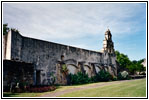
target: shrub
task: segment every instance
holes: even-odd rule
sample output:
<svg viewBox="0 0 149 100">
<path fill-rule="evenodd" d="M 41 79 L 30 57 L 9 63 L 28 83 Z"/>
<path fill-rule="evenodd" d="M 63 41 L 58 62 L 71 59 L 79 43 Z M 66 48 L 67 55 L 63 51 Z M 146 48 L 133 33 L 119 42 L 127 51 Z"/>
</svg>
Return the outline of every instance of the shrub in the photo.
<svg viewBox="0 0 149 100">
<path fill-rule="evenodd" d="M 62 67 L 62 72 L 64 72 L 64 73 L 68 71 L 66 64 L 63 64 Z"/>
<path fill-rule="evenodd" d="M 118 75 L 118 80 L 124 80 L 129 79 L 129 75 L 127 71 L 122 71 L 124 72 L 120 72 Z"/>
<path fill-rule="evenodd" d="M 81 84 L 90 83 L 91 81 L 91 79 L 87 76 L 89 75 L 81 72 L 76 73 L 78 74 L 69 74 L 68 77 L 70 80 L 70 84 Z"/>
<path fill-rule="evenodd" d="M 106 71 L 102 70 L 100 71 L 99 71 L 95 77 L 95 81 L 107 81 L 112 80 L 112 77 L 110 73 Z"/>
<path fill-rule="evenodd" d="M 117 77 L 113 76 L 115 77 L 112 77 L 112 81 L 117 81 Z"/>
<path fill-rule="evenodd" d="M 96 76 L 92 76 L 90 79 L 90 81 L 91 83 L 96 82 L 97 82 L 97 80 Z"/>
<path fill-rule="evenodd" d="M 76 73 L 78 74 L 69 74 L 68 77 L 70 82 L 68 83 L 71 84 L 82 84 L 94 82 L 97 82 L 101 81 L 99 82 L 103 81 L 116 80 L 118 79 L 116 77 L 114 78 L 113 79 L 109 72 L 107 72 L 103 70 L 101 70 L 101 71 L 97 73 L 97 75 L 90 78 L 87 76 L 89 75 L 81 72 Z"/>
</svg>

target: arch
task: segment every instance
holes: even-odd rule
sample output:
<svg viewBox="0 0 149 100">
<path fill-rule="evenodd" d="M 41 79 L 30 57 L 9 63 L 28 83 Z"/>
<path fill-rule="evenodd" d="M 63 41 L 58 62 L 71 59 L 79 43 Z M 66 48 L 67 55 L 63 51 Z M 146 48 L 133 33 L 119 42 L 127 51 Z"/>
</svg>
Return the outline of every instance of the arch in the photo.
<svg viewBox="0 0 149 100">
<path fill-rule="evenodd" d="M 111 75 L 116 76 L 116 72 L 114 71 L 116 71 L 114 67 L 110 66 L 109 69 L 110 69 L 109 72 Z"/>
<path fill-rule="evenodd" d="M 84 66 L 86 66 L 90 68 L 91 68 L 89 62 L 84 61 Z"/>
<path fill-rule="evenodd" d="M 96 66 L 95 67 L 96 72 L 97 74 L 100 70 L 100 68 Z"/>
<path fill-rule="evenodd" d="M 116 70 L 114 69 L 112 69 L 112 73 L 113 71 L 112 75 L 114 76 L 118 75 L 116 73 Z"/>
<path fill-rule="evenodd" d="M 112 67 L 110 66 L 108 66 L 108 70 L 111 74 L 112 70 Z"/>
<path fill-rule="evenodd" d="M 68 70 L 68 73 L 75 74 L 77 73 L 77 67 L 76 66 L 72 64 L 68 64 L 67 66 Z"/>
<path fill-rule="evenodd" d="M 84 65 L 84 69 L 86 74 L 88 74 L 89 78 L 91 75 L 91 67 L 87 65 Z"/>
<path fill-rule="evenodd" d="M 99 73 L 97 72 L 101 71 L 102 68 L 99 66 L 95 66 L 96 73 Z"/>
<path fill-rule="evenodd" d="M 75 65 L 73 66 L 77 67 L 76 64 L 77 66 L 77 61 L 73 59 L 68 59 L 64 61 L 67 65 Z"/>
<path fill-rule="evenodd" d="M 108 68 L 106 67 L 104 67 L 104 69 L 107 73 L 108 72 Z"/>
</svg>

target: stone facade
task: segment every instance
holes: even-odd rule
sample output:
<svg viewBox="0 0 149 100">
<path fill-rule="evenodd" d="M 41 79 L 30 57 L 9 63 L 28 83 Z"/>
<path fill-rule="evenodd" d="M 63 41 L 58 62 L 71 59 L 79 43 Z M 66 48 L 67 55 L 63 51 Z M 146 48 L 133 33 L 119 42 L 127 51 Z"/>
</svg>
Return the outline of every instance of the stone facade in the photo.
<svg viewBox="0 0 149 100">
<path fill-rule="evenodd" d="M 32 63 L 34 67 L 34 84 L 39 84 L 44 85 L 48 84 L 48 80 L 50 79 L 51 75 L 52 72 L 56 78 L 56 82 L 54 83 L 61 84 L 66 84 L 67 80 L 63 74 L 61 70 L 62 66 L 66 66 L 68 70 L 68 73 L 70 73 L 74 74 L 80 71 L 81 71 L 88 74 L 90 78 L 92 76 L 93 76 L 99 71 L 102 69 L 110 72 L 111 75 L 116 76 L 117 74 L 117 68 L 116 57 L 114 51 L 114 46 L 112 40 L 112 36 L 110 30 L 105 31 L 105 37 L 103 49 L 103 52 L 98 52 L 84 49 L 70 46 L 51 42 L 40 40 L 22 36 L 17 32 L 10 30 L 7 35 L 3 37 L 3 58 L 9 60 L 19 61 L 28 63 Z"/>
</svg>

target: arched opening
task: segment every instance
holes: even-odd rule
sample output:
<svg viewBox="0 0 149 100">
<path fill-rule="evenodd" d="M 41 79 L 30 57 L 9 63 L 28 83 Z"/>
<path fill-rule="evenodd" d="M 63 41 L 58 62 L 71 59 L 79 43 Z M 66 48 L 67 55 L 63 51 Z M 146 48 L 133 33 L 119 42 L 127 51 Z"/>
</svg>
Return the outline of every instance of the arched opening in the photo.
<svg viewBox="0 0 149 100">
<path fill-rule="evenodd" d="M 90 78 L 91 75 L 91 68 L 89 66 L 85 65 L 84 68 L 86 75 L 87 73 Z"/>
<path fill-rule="evenodd" d="M 108 68 L 106 67 L 103 69 L 107 72 L 108 72 Z"/>
<path fill-rule="evenodd" d="M 101 70 L 99 66 L 95 66 L 96 73 L 97 73 Z"/>
<path fill-rule="evenodd" d="M 77 69 L 75 65 L 69 64 L 68 66 L 67 64 L 68 72 L 68 73 L 75 74 L 77 73 Z"/>
<path fill-rule="evenodd" d="M 112 71 L 111 66 L 108 66 L 108 72 L 111 73 L 112 73 Z"/>
</svg>

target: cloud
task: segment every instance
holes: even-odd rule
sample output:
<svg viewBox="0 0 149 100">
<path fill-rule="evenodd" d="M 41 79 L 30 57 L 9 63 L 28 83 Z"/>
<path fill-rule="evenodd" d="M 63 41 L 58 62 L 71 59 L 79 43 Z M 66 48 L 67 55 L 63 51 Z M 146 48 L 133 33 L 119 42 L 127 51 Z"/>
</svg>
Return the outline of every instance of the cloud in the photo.
<svg viewBox="0 0 149 100">
<path fill-rule="evenodd" d="M 10 27 L 18 28 L 22 35 L 42 39 L 49 40 L 53 40 L 53 41 L 61 39 L 65 40 L 69 40 L 77 38 L 82 38 L 88 36 L 102 36 L 109 25 L 113 35 L 118 36 L 130 34 L 133 34 L 138 31 L 146 25 L 144 24 L 139 24 L 145 21 L 145 4 L 133 3 L 4 3 L 3 6 L 4 10 L 3 13 L 3 17 L 4 23 L 8 23 Z M 82 45 L 78 47 L 84 47 L 89 48 L 86 46 L 82 46 Z M 69 43 L 72 44 L 73 46 L 73 43 Z"/>
</svg>

